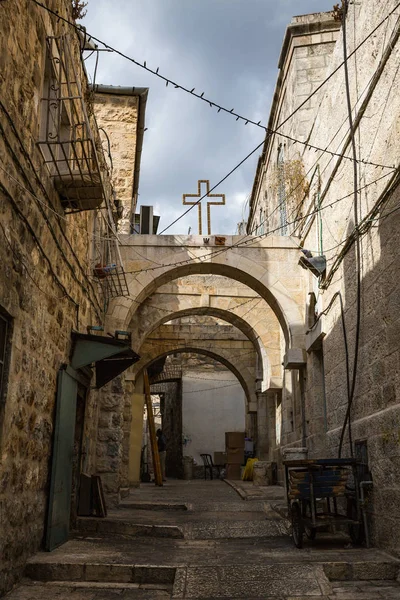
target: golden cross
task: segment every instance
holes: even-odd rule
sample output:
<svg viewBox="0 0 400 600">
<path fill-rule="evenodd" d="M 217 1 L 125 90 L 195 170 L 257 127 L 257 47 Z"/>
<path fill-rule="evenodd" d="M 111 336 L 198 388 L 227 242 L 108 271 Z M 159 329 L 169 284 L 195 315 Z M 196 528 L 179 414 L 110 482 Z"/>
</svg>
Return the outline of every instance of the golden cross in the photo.
<svg viewBox="0 0 400 600">
<path fill-rule="evenodd" d="M 210 205 L 225 205 L 225 194 L 210 194 L 210 184 L 209 180 L 198 180 L 198 194 L 183 194 L 183 205 L 198 205 L 198 213 L 199 235 L 202 235 L 202 213 L 201 202 L 191 201 L 187 201 L 186 198 L 202 198 L 201 189 L 201 184 L 206 184 L 206 198 L 221 198 L 221 202 L 210 201 L 212 202 L 207 202 L 207 217 L 208 235 L 211 235 L 211 220 Z"/>
</svg>

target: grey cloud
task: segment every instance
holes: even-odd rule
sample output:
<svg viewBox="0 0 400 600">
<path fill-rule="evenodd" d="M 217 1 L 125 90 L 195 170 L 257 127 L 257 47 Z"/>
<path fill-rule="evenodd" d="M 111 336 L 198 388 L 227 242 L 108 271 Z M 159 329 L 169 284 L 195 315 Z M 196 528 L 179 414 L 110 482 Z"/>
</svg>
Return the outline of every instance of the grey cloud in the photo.
<svg viewBox="0 0 400 600">
<path fill-rule="evenodd" d="M 160 72 L 188 87 L 195 87 L 213 100 L 246 116 L 266 122 L 277 74 L 277 63 L 285 29 L 293 15 L 332 9 L 332 0 L 156 0 L 129 2 L 122 0 L 89 0 L 88 13 L 84 23 L 90 33 L 153 68 L 160 67 Z M 198 178 L 207 178 L 213 186 L 263 139 L 263 132 L 251 125 L 247 126 L 170 86 L 166 88 L 160 80 L 114 54 L 101 53 L 96 82 L 117 85 L 145 86 L 150 87 L 146 118 L 148 130 L 145 134 L 140 181 L 140 203 L 157 205 L 161 211 L 161 230 L 183 212 L 182 195 L 196 190 Z M 233 233 L 242 217 L 241 201 L 250 194 L 258 152 L 217 189 L 227 197 L 227 208 L 215 207 L 212 214 L 213 233 Z M 170 229 L 168 233 L 187 233 L 189 226 L 197 232 L 197 209 L 195 209 Z M 89 70 L 93 71 L 93 61 L 89 61 Z"/>
</svg>

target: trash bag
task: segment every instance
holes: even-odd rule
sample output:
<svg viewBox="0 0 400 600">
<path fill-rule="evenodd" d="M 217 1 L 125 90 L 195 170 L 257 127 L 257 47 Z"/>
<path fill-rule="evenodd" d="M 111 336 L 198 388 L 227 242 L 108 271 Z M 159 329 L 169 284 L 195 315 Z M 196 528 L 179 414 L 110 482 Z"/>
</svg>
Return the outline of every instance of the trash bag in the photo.
<svg viewBox="0 0 400 600">
<path fill-rule="evenodd" d="M 249 458 L 247 461 L 242 477 L 243 482 L 244 481 L 252 481 L 253 479 L 253 471 L 254 465 L 257 461 L 258 463 L 258 458 Z"/>
</svg>

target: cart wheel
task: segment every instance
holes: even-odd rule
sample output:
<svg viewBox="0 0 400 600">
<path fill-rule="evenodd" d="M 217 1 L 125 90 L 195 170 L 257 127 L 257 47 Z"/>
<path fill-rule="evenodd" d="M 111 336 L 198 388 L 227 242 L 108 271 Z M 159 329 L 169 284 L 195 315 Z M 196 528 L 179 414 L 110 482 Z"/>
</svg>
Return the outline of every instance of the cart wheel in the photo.
<svg viewBox="0 0 400 600">
<path fill-rule="evenodd" d="M 315 527 L 309 527 L 305 525 L 304 528 L 305 533 L 308 539 L 313 540 L 314 540 L 316 536 L 317 530 Z M 307 519 L 311 519 L 312 516 L 311 505 L 310 501 L 306 501 L 303 507 L 304 511 L 304 515 Z"/>
<path fill-rule="evenodd" d="M 303 546 L 303 541 L 304 527 L 299 504 L 297 502 L 292 505 L 291 509 L 292 527 L 292 534 L 294 543 L 296 547 L 301 549 Z"/>
<path fill-rule="evenodd" d="M 358 545 L 362 544 L 365 538 L 365 533 L 362 521 L 360 524 L 348 524 L 348 531 L 351 539 L 353 543 Z M 347 517 L 351 519 L 357 520 L 357 507 L 355 498 L 350 497 L 347 501 Z"/>
</svg>

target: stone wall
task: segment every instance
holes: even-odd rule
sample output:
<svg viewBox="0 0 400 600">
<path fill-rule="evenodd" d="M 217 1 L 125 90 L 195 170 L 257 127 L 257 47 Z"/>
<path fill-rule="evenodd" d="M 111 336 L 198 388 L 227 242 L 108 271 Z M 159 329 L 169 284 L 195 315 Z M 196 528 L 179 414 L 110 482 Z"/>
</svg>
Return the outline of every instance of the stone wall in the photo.
<svg viewBox="0 0 400 600">
<path fill-rule="evenodd" d="M 295 139 L 306 139 L 318 111 L 319 99 L 315 96 L 303 106 L 302 104 L 324 79 L 329 66 L 340 26 L 333 18 L 331 13 L 315 13 L 294 17 L 287 29 L 278 65 L 279 72 L 269 119 L 269 128 L 276 129 Z M 280 229 L 286 215 L 290 215 L 303 191 L 303 187 L 300 182 L 304 169 L 302 157 L 303 149 L 287 138 L 278 135 L 267 138 L 258 167 L 250 201 L 250 212 L 247 229 L 248 233 L 263 234 L 270 231 L 280 235 L 286 235 L 286 227 Z M 277 198 L 287 194 L 286 205 L 276 208 Z M 286 120 L 296 109 L 296 117 Z M 276 166 L 280 160 L 281 167 Z M 279 187 L 283 185 L 284 191 Z"/>
<path fill-rule="evenodd" d="M 126 88 L 108 88 L 99 85 L 93 99 L 94 110 L 99 128 L 104 129 L 101 133 L 103 149 L 107 156 L 109 150 L 108 141 L 110 145 L 112 160 L 108 159 L 108 165 L 110 170 L 113 187 L 117 198 L 122 204 L 122 213 L 118 223 L 120 233 L 131 234 L 131 216 L 133 205 L 133 199 L 138 126 L 138 117 L 140 100 L 133 87 L 130 95 L 120 94 Z M 105 88 L 109 93 L 103 92 Z"/>
<path fill-rule="evenodd" d="M 243 389 L 233 374 L 228 371 L 191 370 L 187 368 L 183 370 L 182 385 L 183 434 L 187 441 L 183 454 L 192 456 L 198 464 L 202 465 L 201 453 L 207 453 L 212 455 L 216 451 L 225 451 L 225 431 L 244 431 L 246 426 L 245 421 L 245 401 Z"/>
<path fill-rule="evenodd" d="M 107 496 L 108 503 L 116 504 L 118 500 L 120 489 L 128 487 L 129 444 L 123 441 L 129 439 L 131 419 L 131 396 L 133 392 L 133 383 L 125 381 L 123 374 L 108 384 L 101 390 L 99 402 L 99 409 L 98 430 L 96 450 L 96 471 L 101 476 L 104 490 Z"/>
<path fill-rule="evenodd" d="M 308 184 L 286 231 L 298 237 L 299 244 L 312 251 L 313 256 L 323 253 L 327 260 L 326 280 L 319 281 L 309 272 L 309 292 L 315 294 L 317 301 L 313 313 L 329 312 L 312 328 L 315 317 L 305 322 L 305 328 L 313 330 L 307 335 L 306 408 L 307 445 L 311 456 L 337 456 L 348 403 L 346 376 L 345 333 L 349 350 L 348 371 L 352 382 L 356 340 L 358 336 L 359 346 L 355 393 L 351 411 L 351 428 L 353 444 L 366 443 L 374 487 L 368 506 L 373 543 L 399 554 L 399 453 L 398 434 L 400 409 L 399 396 L 399 276 L 398 245 L 400 230 L 398 183 L 391 167 L 398 163 L 398 138 L 400 123 L 398 14 L 387 17 L 396 4 L 392 1 L 381 3 L 365 0 L 358 4 L 350 4 L 346 22 L 349 54 L 376 27 L 376 31 L 348 62 L 357 158 L 358 220 L 364 224 L 360 244 L 361 300 L 359 310 L 361 327 L 357 333 L 358 300 L 355 244 L 345 242 L 354 231 L 354 173 L 349 129 L 343 68 L 339 68 L 310 104 L 311 118 L 300 138 L 319 148 L 326 148 L 335 154 L 295 147 L 300 154 Z M 343 37 L 340 31 L 324 76 L 334 71 L 343 62 Z M 283 434 L 282 445 L 295 445 L 301 443 L 302 427 L 297 427 L 297 436 Z M 349 434 L 346 428 L 341 456 L 350 456 Z M 258 174 L 273 168 L 265 156 Z M 339 293 L 342 297 L 345 328 L 344 333 Z M 271 200 L 270 209 L 278 207 L 276 197 Z M 249 227 L 255 223 L 256 213 L 253 209 Z M 285 110 L 279 120 L 284 119 L 291 110 Z M 301 119 L 297 114 L 291 121 Z"/>
<path fill-rule="evenodd" d="M 0 399 L 0 595 L 11 587 L 21 574 L 27 557 L 40 548 L 44 534 L 48 498 L 57 378 L 60 367 L 70 361 L 72 330 L 86 333 L 87 325 L 101 325 L 103 318 L 103 300 L 93 279 L 92 264 L 93 241 L 91 235 L 95 212 L 85 212 L 66 215 L 37 142 L 39 133 L 42 89 L 44 79 L 46 36 L 69 34 L 69 42 L 85 93 L 87 83 L 80 64 L 80 50 L 78 37 L 68 26 L 28 0 L 2 4 L 0 12 L 0 224 L 0 312 L 10 322 L 10 334 L 7 341 L 7 368 L 4 393 Z M 99 394 L 91 389 L 86 396 L 82 437 L 82 465 L 86 472 L 94 473 L 96 465 L 97 414 Z M 66 0 L 51 0 L 46 5 L 71 19 L 71 3 Z M 92 119 L 93 132 L 97 140 L 97 132 Z M 109 189 L 105 169 L 104 184 Z"/>
</svg>

